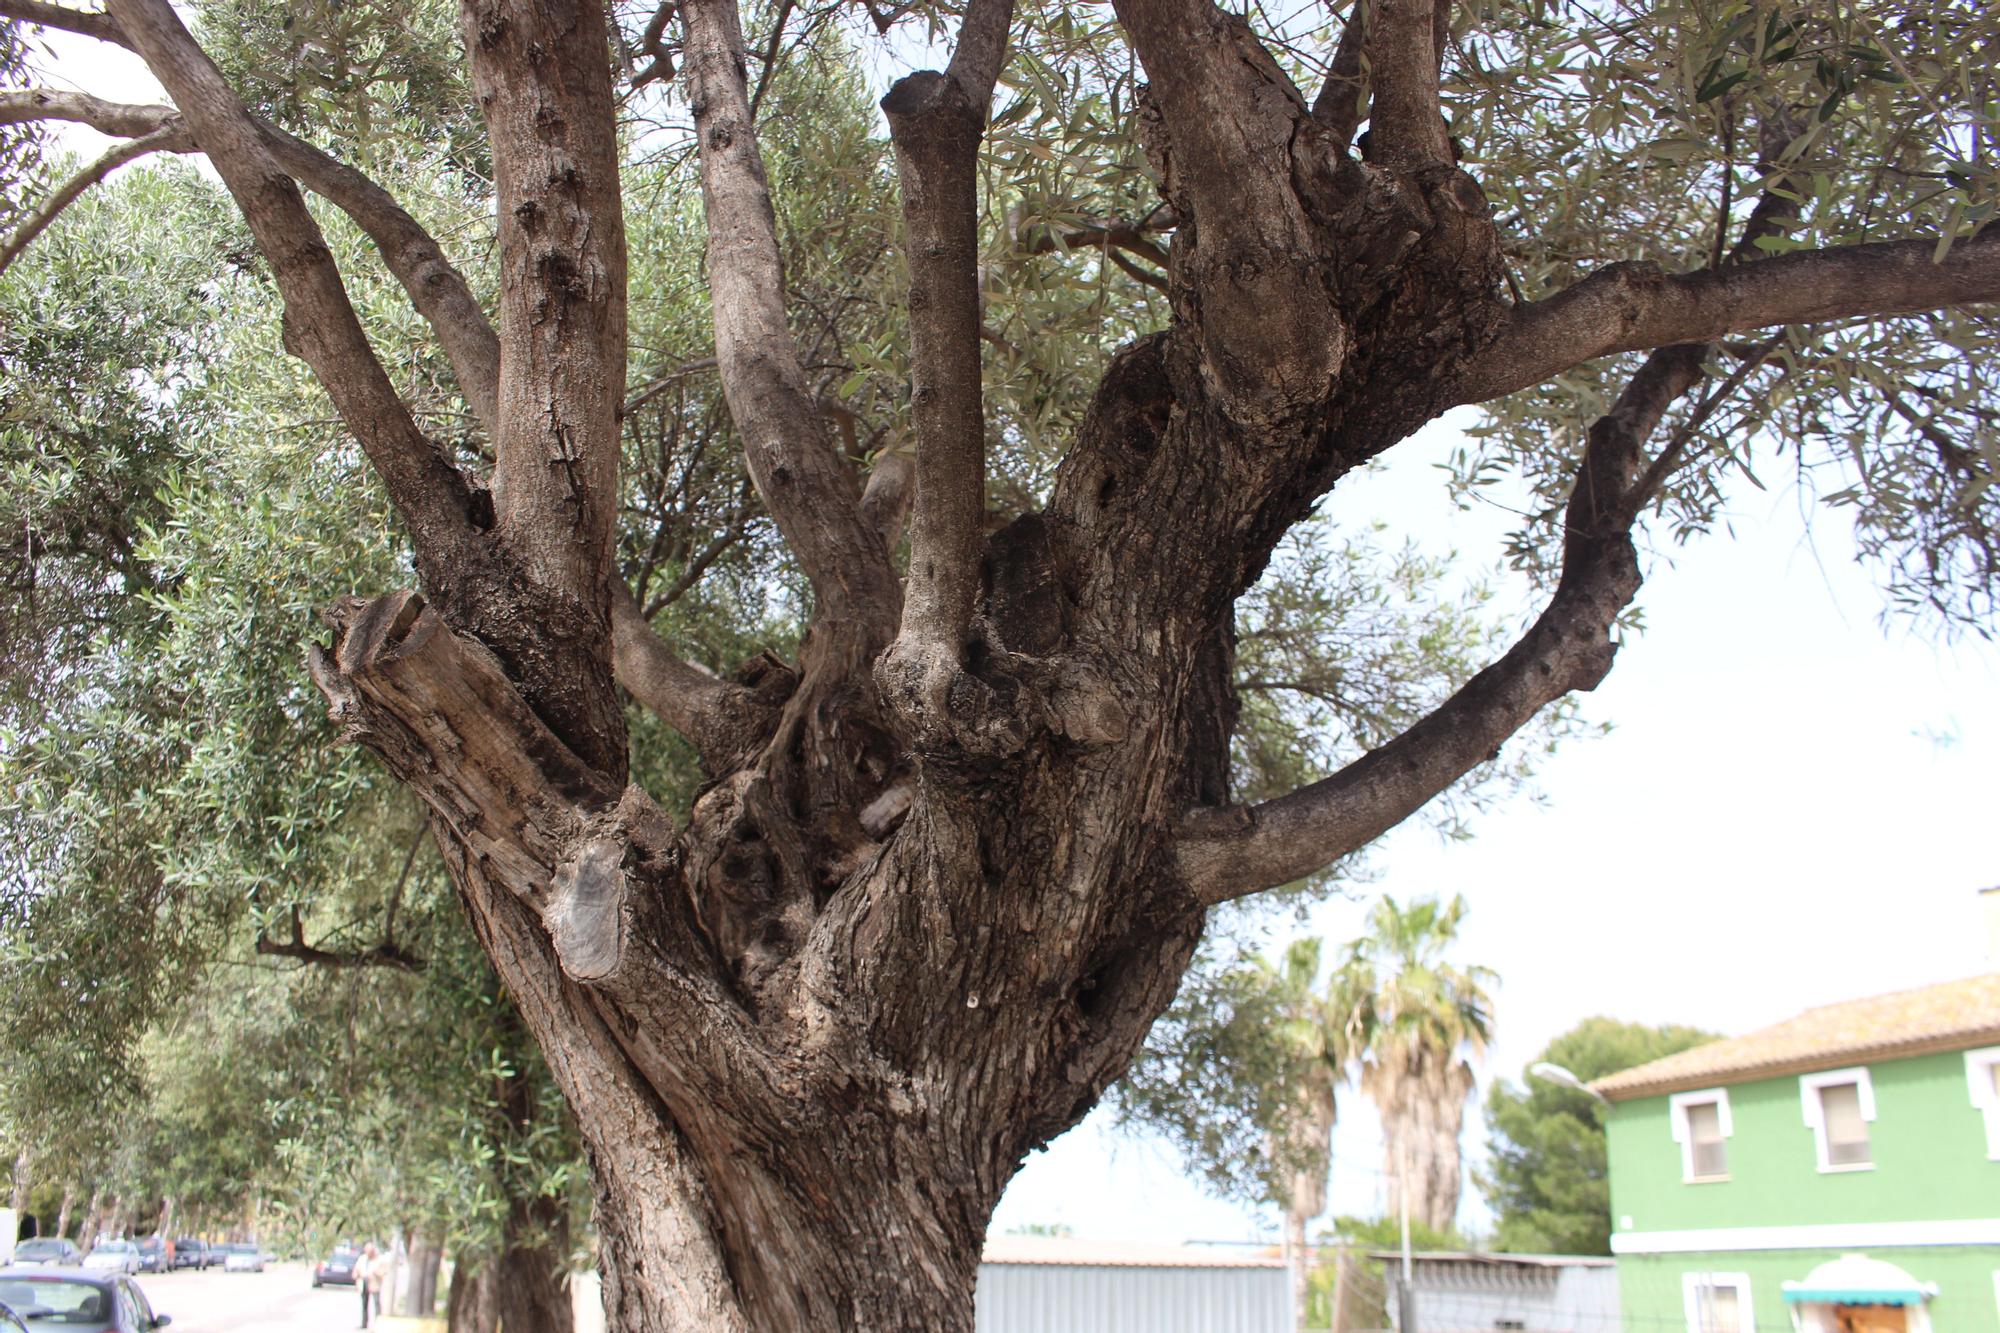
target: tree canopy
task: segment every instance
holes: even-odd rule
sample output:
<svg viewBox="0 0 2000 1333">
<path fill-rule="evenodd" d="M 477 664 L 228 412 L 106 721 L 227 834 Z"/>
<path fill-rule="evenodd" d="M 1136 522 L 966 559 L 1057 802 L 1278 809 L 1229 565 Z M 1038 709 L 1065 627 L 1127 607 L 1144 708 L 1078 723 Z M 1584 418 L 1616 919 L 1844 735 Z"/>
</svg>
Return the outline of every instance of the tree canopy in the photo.
<svg viewBox="0 0 2000 1333">
<path fill-rule="evenodd" d="M 1611 1228 L 1605 1134 L 1599 1108 L 1586 1093 L 1526 1074 L 1520 1085 L 1497 1079 L 1489 1089 L 1484 1115 L 1489 1129 L 1488 1160 L 1478 1174 L 1478 1183 L 1495 1216 L 1496 1248 L 1520 1252 L 1609 1255 Z M 1552 1040 L 1531 1063 L 1550 1062 L 1587 1082 L 1700 1044 L 1715 1037 L 1694 1028 L 1673 1025 L 1653 1027 L 1594 1016 Z"/>
</svg>

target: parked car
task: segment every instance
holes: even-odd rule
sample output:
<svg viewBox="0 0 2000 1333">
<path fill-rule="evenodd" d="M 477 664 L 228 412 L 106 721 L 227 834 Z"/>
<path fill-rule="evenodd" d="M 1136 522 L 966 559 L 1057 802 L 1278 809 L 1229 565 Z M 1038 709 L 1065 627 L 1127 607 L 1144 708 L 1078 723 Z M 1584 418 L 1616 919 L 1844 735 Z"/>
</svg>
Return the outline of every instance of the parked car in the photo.
<svg viewBox="0 0 2000 1333">
<path fill-rule="evenodd" d="M 175 1240 L 173 1244 L 172 1267 L 176 1269 L 194 1268 L 198 1271 L 205 1270 L 214 1260 L 206 1243 L 197 1238 L 183 1237 Z"/>
<path fill-rule="evenodd" d="M 60 1268 L 11 1266 L 0 1269 L 0 1302 L 15 1313 L 31 1332 L 59 1327 L 67 1333 L 149 1333 L 172 1322 L 169 1316 L 155 1314 L 140 1285 L 126 1274 Z"/>
<path fill-rule="evenodd" d="M 136 1243 L 139 1256 L 139 1271 L 145 1273 L 161 1273 L 167 1271 L 169 1263 L 168 1247 L 164 1238 L 156 1233 L 139 1239 Z"/>
<path fill-rule="evenodd" d="M 83 1253 L 75 1243 L 65 1238 L 45 1237 L 22 1241 L 15 1247 L 13 1264 L 21 1265 L 76 1267 L 83 1263 Z"/>
<path fill-rule="evenodd" d="M 224 1272 L 264 1272 L 265 1257 L 257 1245 L 247 1244 L 229 1244 L 220 1247 Z"/>
<path fill-rule="evenodd" d="M 141 1256 L 138 1247 L 129 1240 L 111 1240 L 98 1243 L 84 1259 L 82 1266 L 85 1270 L 114 1272 L 129 1275 L 140 1272 Z"/>
<path fill-rule="evenodd" d="M 316 1288 L 325 1285 L 354 1285 L 357 1281 L 356 1268 L 361 1258 L 359 1249 L 346 1245 L 336 1247 L 328 1257 L 315 1266 L 311 1283 Z"/>
</svg>

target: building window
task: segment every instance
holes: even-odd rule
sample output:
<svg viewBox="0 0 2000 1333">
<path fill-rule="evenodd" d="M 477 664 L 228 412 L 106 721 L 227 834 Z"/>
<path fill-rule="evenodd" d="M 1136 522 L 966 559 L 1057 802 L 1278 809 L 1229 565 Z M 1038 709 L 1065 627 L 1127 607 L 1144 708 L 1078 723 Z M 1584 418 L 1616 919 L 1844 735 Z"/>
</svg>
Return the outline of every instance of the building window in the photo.
<svg viewBox="0 0 2000 1333">
<path fill-rule="evenodd" d="M 1670 1100 L 1673 1138 L 1681 1147 L 1684 1182 L 1724 1180 L 1728 1178 L 1726 1141 L 1733 1133 L 1727 1093 L 1725 1088 L 1675 1094 Z"/>
<path fill-rule="evenodd" d="M 1688 1333 L 1754 1333 L 1754 1320 L 1748 1274 L 1703 1272 L 1683 1274 L 1685 1309 Z"/>
<path fill-rule="evenodd" d="M 1871 1170 L 1873 1163 L 1869 1129 L 1876 1112 L 1869 1072 L 1865 1067 L 1803 1076 L 1800 1081 L 1802 1109 L 1806 1125 L 1814 1132 L 1818 1167 L 1821 1172 Z"/>
<path fill-rule="evenodd" d="M 1967 1075 L 1972 1104 L 1983 1115 L 1988 1158 L 2000 1161 L 2000 1047 L 1989 1047 L 1966 1052 L 1965 1057 Z"/>
</svg>

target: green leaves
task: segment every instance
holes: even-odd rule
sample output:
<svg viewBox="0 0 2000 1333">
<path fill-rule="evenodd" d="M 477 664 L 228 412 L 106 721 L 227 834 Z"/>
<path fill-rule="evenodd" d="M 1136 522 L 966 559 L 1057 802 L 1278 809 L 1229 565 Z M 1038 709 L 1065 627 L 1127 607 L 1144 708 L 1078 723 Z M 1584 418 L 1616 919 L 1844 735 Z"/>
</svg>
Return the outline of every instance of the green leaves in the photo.
<svg viewBox="0 0 2000 1333">
<path fill-rule="evenodd" d="M 1485 1117 L 1489 1127 L 1489 1162 L 1477 1179 L 1496 1216 L 1497 1249 L 1529 1253 L 1609 1254 L 1610 1218 L 1604 1130 L 1596 1106 L 1586 1094 L 1530 1076 L 1522 1087 L 1498 1080 L 1488 1094 Z M 1570 1071 L 1586 1082 L 1712 1040 L 1711 1034 L 1676 1026 L 1656 1028 L 1591 1017 L 1552 1041 L 1531 1063 L 1548 1062 Z"/>
</svg>

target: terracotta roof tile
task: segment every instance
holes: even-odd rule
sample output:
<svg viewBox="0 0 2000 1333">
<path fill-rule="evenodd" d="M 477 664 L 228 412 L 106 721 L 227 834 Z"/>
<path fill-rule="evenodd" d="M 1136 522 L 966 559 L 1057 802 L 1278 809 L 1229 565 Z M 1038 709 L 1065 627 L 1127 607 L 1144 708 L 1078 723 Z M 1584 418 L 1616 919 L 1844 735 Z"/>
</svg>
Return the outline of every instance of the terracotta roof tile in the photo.
<svg viewBox="0 0 2000 1333">
<path fill-rule="evenodd" d="M 1595 1081 L 1591 1086 L 1610 1100 L 1621 1101 L 1679 1091 L 1832 1068 L 1868 1060 L 1893 1059 L 2000 1043 L 2000 972 L 1925 987 L 1818 1007 L 1761 1030 L 1696 1047 Z"/>
</svg>

